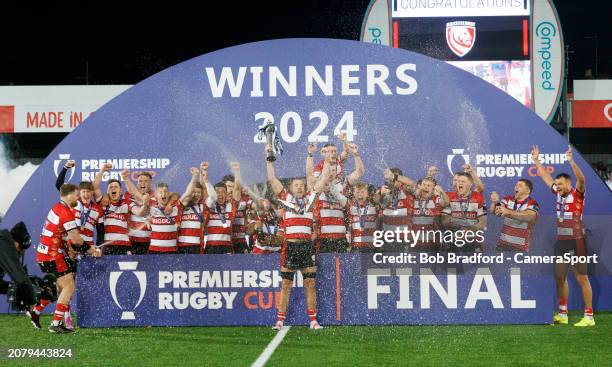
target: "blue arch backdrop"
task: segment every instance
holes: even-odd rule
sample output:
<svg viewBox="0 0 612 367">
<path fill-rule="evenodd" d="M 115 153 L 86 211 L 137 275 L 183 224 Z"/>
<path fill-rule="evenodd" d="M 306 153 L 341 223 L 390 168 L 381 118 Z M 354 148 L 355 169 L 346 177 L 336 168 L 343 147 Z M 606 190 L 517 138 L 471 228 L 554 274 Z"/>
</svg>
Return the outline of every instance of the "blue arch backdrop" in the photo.
<svg viewBox="0 0 612 367">
<path fill-rule="evenodd" d="M 216 51 L 179 64 L 142 81 L 102 107 L 55 148 L 22 189 L 3 219 L 6 227 L 24 219 L 35 239 L 39 236 L 46 214 L 58 197 L 54 184 L 60 160 L 68 155 L 78 163 L 71 182 L 93 178 L 99 160 L 117 160 L 121 165 L 129 164 L 133 171 L 149 170 L 155 173 L 154 181 L 167 181 L 173 190 L 181 192 L 189 179 L 189 168 L 204 160 L 211 162 L 210 175 L 213 182 L 229 172 L 228 161 L 240 161 L 245 183 L 262 182 L 266 180 L 262 145 L 253 141 L 262 119 L 256 119 L 256 113 L 267 112 L 274 120 L 282 138 L 285 151 L 275 165 L 280 177 L 303 176 L 308 136 L 326 136 L 334 142 L 334 128 L 341 122 L 353 121 L 354 142 L 359 146 L 366 168 L 365 181 L 382 184 L 383 168 L 398 167 L 414 179 L 424 176 L 427 166 L 434 164 L 440 168 L 440 184 L 450 190 L 451 172 L 467 160 L 484 170 L 487 201 L 491 191 L 510 193 L 519 176 L 532 179 L 535 186 L 533 195 L 540 204 L 541 213 L 532 247 L 533 253 L 551 253 L 555 236 L 554 197 L 534 173 L 532 165 L 526 160 L 532 144 L 539 144 L 542 153 L 552 154 L 547 165 L 556 173 L 571 170 L 562 158 L 568 143 L 541 119 L 503 92 L 476 77 L 450 65 L 412 52 L 353 41 L 318 39 L 285 39 L 246 44 Z M 611 232 L 612 194 L 576 151 L 576 160 L 585 172 L 587 183 L 585 217 L 591 249 L 599 254 L 602 262 L 592 267 L 596 308 L 612 310 L 612 296 L 602 289 L 612 289 L 609 269 L 612 265 Z M 232 73 L 236 87 L 232 97 L 229 83 L 216 98 L 214 87 L 224 69 Z M 500 220 L 489 215 L 487 243 L 492 245 L 499 234 Z M 313 75 L 315 69 L 318 77 L 309 96 L 305 74 Z M 37 271 L 32 251 L 27 254 L 29 269 Z M 332 88 L 320 87 L 328 70 Z M 372 81 L 382 79 L 387 70 L 386 88 Z M 276 96 L 270 96 L 272 83 L 277 85 Z M 302 124 L 301 133 L 295 131 L 298 118 Z M 296 83 L 292 85 L 291 72 L 294 67 Z M 270 73 L 281 76 L 271 83 Z M 330 121 L 322 127 L 326 115 Z M 254 82 L 254 75 L 262 77 Z"/>
</svg>

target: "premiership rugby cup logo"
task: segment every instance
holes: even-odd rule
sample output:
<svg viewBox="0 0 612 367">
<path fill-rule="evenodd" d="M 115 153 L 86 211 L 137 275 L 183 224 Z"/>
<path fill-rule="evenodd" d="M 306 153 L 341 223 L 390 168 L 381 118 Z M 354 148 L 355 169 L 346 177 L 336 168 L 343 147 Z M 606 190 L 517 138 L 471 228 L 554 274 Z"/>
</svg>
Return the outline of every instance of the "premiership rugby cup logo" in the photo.
<svg viewBox="0 0 612 367">
<path fill-rule="evenodd" d="M 65 164 L 65 161 L 70 160 L 70 154 L 59 154 L 58 157 L 59 159 L 54 160 L 54 172 L 56 177 L 58 177 L 61 170 L 62 165 L 61 165 L 63 161 Z M 70 168 L 68 172 L 69 178 L 68 176 L 67 181 L 71 180 L 74 174 L 76 165 L 75 167 Z"/>
<path fill-rule="evenodd" d="M 134 261 L 128 261 L 121 262 L 121 261 L 116 264 L 118 264 L 120 271 L 111 271 L 109 277 L 109 284 L 112 297 L 116 305 L 123 310 L 121 316 L 121 320 L 135 320 L 135 315 L 134 311 L 140 304 L 144 297 L 146 289 L 147 283 L 146 275 L 145 271 L 136 271 L 138 262 Z M 118 301 L 117 294 L 117 284 L 120 277 L 123 273 L 123 271 L 131 271 L 137 277 L 139 288 L 139 296 L 136 303 L 131 310 L 125 310 Z"/>
<path fill-rule="evenodd" d="M 446 24 L 446 40 L 449 47 L 453 53 L 460 57 L 464 56 L 471 51 L 475 43 L 476 37 L 476 29 L 475 22 L 459 21 L 451 22 Z"/>
<path fill-rule="evenodd" d="M 464 162 L 462 165 L 465 164 L 469 164 L 470 158 L 468 154 L 464 154 L 464 149 L 452 149 L 453 154 L 447 155 L 447 166 L 451 174 L 454 174 L 455 171 L 453 170 L 452 165 L 453 159 L 458 155 L 462 157 Z"/>
</svg>

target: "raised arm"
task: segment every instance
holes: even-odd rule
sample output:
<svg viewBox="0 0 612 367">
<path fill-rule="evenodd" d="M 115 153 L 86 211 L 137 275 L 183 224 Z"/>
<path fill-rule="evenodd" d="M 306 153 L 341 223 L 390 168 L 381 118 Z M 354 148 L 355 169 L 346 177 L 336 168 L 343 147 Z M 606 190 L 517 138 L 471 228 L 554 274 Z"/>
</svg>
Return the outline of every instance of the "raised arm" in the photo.
<svg viewBox="0 0 612 367">
<path fill-rule="evenodd" d="M 565 153 L 569 163 L 576 178 L 576 188 L 578 192 L 584 193 L 586 188 L 585 182 L 586 182 L 583 172 L 580 168 L 575 162 L 573 158 L 573 153 L 571 145 L 568 145 L 568 149 Z"/>
<path fill-rule="evenodd" d="M 440 207 L 444 208 L 448 206 L 450 202 L 450 200 L 448 196 L 441 186 L 437 185 L 436 185 L 434 189 L 434 193 L 436 193 L 440 198 Z"/>
<path fill-rule="evenodd" d="M 65 183 L 65 177 L 68 169 L 65 165 L 60 172 L 56 180 L 55 186 L 58 191 L 60 191 L 61 186 Z"/>
<path fill-rule="evenodd" d="M 406 176 L 395 174 L 389 169 L 384 170 L 384 178 L 389 181 L 392 182 L 399 182 L 407 186 L 414 188 L 416 184 L 413 180 Z"/>
<path fill-rule="evenodd" d="M 340 155 L 339 154 L 339 159 L 342 163 L 346 161 L 350 153 L 350 149 L 349 144 L 346 133 L 345 134 L 344 132 L 339 134 L 339 136 L 338 136 L 342 143 L 343 149 Z"/>
<path fill-rule="evenodd" d="M 143 205 L 139 206 L 132 207 L 131 212 L 135 215 L 140 217 L 144 217 L 148 215 L 149 214 L 150 204 L 150 197 L 148 193 L 147 193 L 143 195 L 142 196 L 142 204 Z"/>
<path fill-rule="evenodd" d="M 283 186 L 279 179 L 276 177 L 274 167 L 272 162 L 266 160 L 267 177 L 270 184 L 273 192 L 277 195 L 283 190 Z M 265 147 L 265 155 L 267 158 L 268 152 L 273 149 L 268 143 Z"/>
<path fill-rule="evenodd" d="M 482 181 L 475 170 L 474 170 L 470 164 L 464 164 L 463 168 L 465 172 L 470 174 L 472 178 L 475 185 L 475 190 L 481 193 L 484 193 L 485 187 Z"/>
<path fill-rule="evenodd" d="M 497 215 L 496 210 L 495 210 L 498 203 L 500 203 L 500 198 L 499 194 L 495 191 L 493 191 L 490 196 L 490 203 L 489 212 Z"/>
<path fill-rule="evenodd" d="M 142 202 L 143 198 L 143 195 L 139 192 L 129 176 L 130 172 L 128 169 L 125 169 L 121 171 L 121 176 L 127 190 L 138 202 Z"/>
<path fill-rule="evenodd" d="M 209 162 L 203 161 L 200 165 L 200 181 L 201 185 L 205 188 L 207 194 L 206 197 L 205 203 L 207 207 L 212 208 L 212 207 L 217 199 L 216 191 L 212 185 L 209 181 L 208 174 Z"/>
<path fill-rule="evenodd" d="M 313 188 L 314 191 L 319 193 L 327 191 L 330 185 L 332 175 L 331 172 L 332 168 L 329 166 L 327 162 L 325 162 L 322 169 L 321 174 L 319 178 L 315 184 Z M 335 172 L 335 168 L 334 166 L 334 170 Z"/>
<path fill-rule="evenodd" d="M 549 188 L 554 184 L 554 180 L 550 174 L 546 169 L 541 163 L 539 159 L 539 153 L 540 155 L 539 149 L 537 145 L 533 145 L 531 152 L 531 157 L 534 163 L 537 168 L 538 175 Z"/>
<path fill-rule="evenodd" d="M 314 143 L 310 143 L 307 150 L 306 167 L 306 172 L 307 190 L 312 191 L 316 182 L 316 178 L 314 175 L 314 154 L 317 149 L 317 145 Z"/>
<path fill-rule="evenodd" d="M 362 159 L 360 158 L 360 154 L 358 148 L 356 144 L 351 143 L 346 146 L 350 154 L 352 155 L 355 162 L 355 169 L 347 178 L 349 185 L 352 185 L 361 179 L 365 174 L 365 168 Z"/>
<path fill-rule="evenodd" d="M 407 186 L 412 187 L 416 187 L 416 183 L 413 180 L 406 176 L 401 175 L 397 175 L 396 180 L 397 181 Z"/>
<path fill-rule="evenodd" d="M 69 169 L 75 166 L 75 161 L 73 160 L 68 160 L 64 166 L 63 167 L 57 178 L 55 185 L 57 190 L 59 191 L 61 187 L 65 182 L 65 177 L 68 170 Z"/>
<path fill-rule="evenodd" d="M 187 206 L 189 203 L 191 201 L 195 185 L 198 181 L 200 176 L 200 173 L 198 169 L 192 166 L 191 171 L 191 179 L 188 184 L 183 195 L 181 196 L 180 200 L 183 206 Z"/>
<path fill-rule="evenodd" d="M 232 194 L 232 198 L 236 201 L 240 201 L 242 196 L 241 177 L 240 165 L 239 162 L 230 162 L 230 168 L 232 169 L 234 177 L 234 188 Z"/>
<path fill-rule="evenodd" d="M 94 193 L 94 198 L 96 202 L 99 202 L 102 198 L 103 195 L 101 189 L 101 182 L 103 178 L 104 173 L 111 169 L 113 164 L 109 163 L 104 163 L 99 171 L 96 175 L 93 183 Z"/>
</svg>

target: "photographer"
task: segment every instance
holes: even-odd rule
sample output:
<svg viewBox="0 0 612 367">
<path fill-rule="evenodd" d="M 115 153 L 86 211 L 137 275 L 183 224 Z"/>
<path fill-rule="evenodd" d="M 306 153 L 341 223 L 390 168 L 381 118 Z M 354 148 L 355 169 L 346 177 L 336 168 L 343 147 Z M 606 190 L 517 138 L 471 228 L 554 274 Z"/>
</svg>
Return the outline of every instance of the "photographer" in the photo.
<svg viewBox="0 0 612 367">
<path fill-rule="evenodd" d="M 14 306 L 22 310 L 27 310 L 28 314 L 31 318 L 34 326 L 40 329 L 40 325 L 38 319 L 38 315 L 34 312 L 34 307 L 37 303 L 36 296 L 33 285 L 26 271 L 22 265 L 21 258 L 22 253 L 30 247 L 31 243 L 31 239 L 24 222 L 19 222 L 10 230 L 0 230 L 0 294 L 7 294 L 11 288 L 11 283 L 3 280 L 4 274 L 7 273 L 14 283 L 15 294 L 14 292 L 15 301 Z"/>
</svg>

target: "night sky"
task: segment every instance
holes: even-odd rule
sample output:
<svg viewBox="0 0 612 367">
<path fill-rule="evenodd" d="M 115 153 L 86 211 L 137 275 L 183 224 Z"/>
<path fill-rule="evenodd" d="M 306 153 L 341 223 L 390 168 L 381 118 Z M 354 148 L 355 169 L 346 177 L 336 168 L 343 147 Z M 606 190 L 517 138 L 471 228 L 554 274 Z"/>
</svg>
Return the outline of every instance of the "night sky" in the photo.
<svg viewBox="0 0 612 367">
<path fill-rule="evenodd" d="M 82 84 L 86 82 L 86 64 L 89 64 L 89 84 L 132 84 L 170 66 L 211 51 L 239 44 L 266 39 L 298 37 L 320 37 L 358 40 L 362 20 L 369 0 L 331 1 L 218 1 L 214 4 L 222 9 L 214 11 L 201 10 L 193 6 L 148 6 L 136 10 L 118 6 L 105 6 L 87 7 L 76 13 L 74 8 L 52 6 L 45 9 L 14 10 L 0 22 L 1 41 L 0 46 L 0 85 Z M 585 39 L 597 35 L 599 73 L 610 75 L 612 59 L 611 27 L 612 15 L 612 1 L 574 0 L 554 0 L 560 15 L 566 42 L 575 53 L 571 54 L 570 67 L 570 79 L 583 77 L 585 68 L 595 69 L 595 38 Z"/>
</svg>

